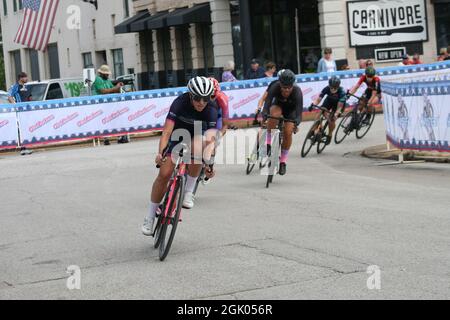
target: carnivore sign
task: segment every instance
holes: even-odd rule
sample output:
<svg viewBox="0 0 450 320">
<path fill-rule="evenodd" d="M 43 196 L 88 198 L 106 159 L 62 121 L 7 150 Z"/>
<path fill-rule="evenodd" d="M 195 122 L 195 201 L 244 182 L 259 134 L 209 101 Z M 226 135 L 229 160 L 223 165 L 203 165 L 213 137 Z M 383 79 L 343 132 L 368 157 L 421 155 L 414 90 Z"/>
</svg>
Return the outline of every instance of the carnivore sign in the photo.
<svg viewBox="0 0 450 320">
<path fill-rule="evenodd" d="M 351 47 L 368 45 L 392 43 L 402 43 L 428 40 L 428 36 L 426 10 L 425 0 L 384 0 L 372 1 L 357 1 L 347 2 L 347 6 L 349 26 L 350 43 Z"/>
</svg>

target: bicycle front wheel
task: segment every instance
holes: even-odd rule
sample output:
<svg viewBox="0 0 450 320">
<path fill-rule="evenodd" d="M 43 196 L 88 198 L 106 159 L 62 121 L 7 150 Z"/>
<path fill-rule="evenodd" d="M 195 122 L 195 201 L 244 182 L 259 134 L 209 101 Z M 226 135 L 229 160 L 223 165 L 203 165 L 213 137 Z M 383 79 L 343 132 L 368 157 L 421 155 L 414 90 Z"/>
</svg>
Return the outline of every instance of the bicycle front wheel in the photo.
<svg viewBox="0 0 450 320">
<path fill-rule="evenodd" d="M 177 228 L 181 212 L 184 194 L 185 186 L 185 182 L 186 178 L 183 176 L 178 177 L 174 187 L 173 193 L 169 199 L 167 205 L 169 209 L 169 213 L 165 220 L 162 221 L 161 232 L 161 242 L 159 248 L 159 257 L 162 262 L 167 256 L 170 250 Z"/>
<path fill-rule="evenodd" d="M 320 138 L 317 145 L 317 153 L 320 154 L 321 154 L 326 147 L 327 145 L 327 130 L 329 124 L 327 120 L 321 131 Z"/>
<path fill-rule="evenodd" d="M 311 149 L 315 144 L 315 131 L 320 122 L 316 121 L 311 128 L 308 133 L 306 137 L 302 147 L 301 155 L 304 159 L 307 156 Z"/>
<path fill-rule="evenodd" d="M 339 125 L 336 131 L 334 140 L 336 144 L 341 144 L 350 133 L 351 126 L 352 120 L 352 113 L 350 112 L 344 116 Z"/>
<path fill-rule="evenodd" d="M 374 121 L 376 113 L 374 107 L 371 112 L 366 112 L 360 116 L 360 123 L 359 128 L 356 132 L 356 136 L 358 139 L 362 139 L 369 131 Z M 368 123 L 366 121 L 368 120 L 366 120 L 369 115 L 370 119 Z"/>
</svg>

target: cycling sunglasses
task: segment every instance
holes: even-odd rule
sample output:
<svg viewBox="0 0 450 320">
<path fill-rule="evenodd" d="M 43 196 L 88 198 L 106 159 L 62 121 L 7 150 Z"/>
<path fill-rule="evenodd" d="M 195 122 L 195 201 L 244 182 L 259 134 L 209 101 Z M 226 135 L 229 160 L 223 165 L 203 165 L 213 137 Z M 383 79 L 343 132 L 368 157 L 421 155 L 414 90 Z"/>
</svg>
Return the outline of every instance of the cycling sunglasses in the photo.
<svg viewBox="0 0 450 320">
<path fill-rule="evenodd" d="M 291 90 L 293 87 L 293 85 L 289 86 L 281 86 L 281 89 L 284 90 Z"/>
<path fill-rule="evenodd" d="M 191 94 L 191 98 L 196 102 L 198 102 L 202 101 L 206 103 L 210 102 L 211 100 L 211 96 L 205 97 L 198 96 Z"/>
</svg>

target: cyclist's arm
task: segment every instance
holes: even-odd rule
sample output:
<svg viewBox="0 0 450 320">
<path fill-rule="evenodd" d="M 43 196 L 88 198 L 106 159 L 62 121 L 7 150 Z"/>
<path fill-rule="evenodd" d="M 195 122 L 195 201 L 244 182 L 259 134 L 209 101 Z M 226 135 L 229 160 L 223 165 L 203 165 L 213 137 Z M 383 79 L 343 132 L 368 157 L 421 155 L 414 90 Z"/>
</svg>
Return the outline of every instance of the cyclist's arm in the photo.
<svg viewBox="0 0 450 320">
<path fill-rule="evenodd" d="M 303 106 L 303 96 L 302 91 L 298 86 L 298 90 L 296 90 L 296 113 L 297 114 L 296 121 L 296 126 L 298 127 L 300 124 L 302 120 Z"/>
<path fill-rule="evenodd" d="M 217 95 L 217 103 L 222 112 L 222 121 L 223 123 L 221 132 L 223 136 L 224 135 L 229 126 L 230 122 L 229 121 L 229 108 L 228 97 L 224 94 L 222 93 Z"/>
<path fill-rule="evenodd" d="M 267 92 L 267 96 L 264 103 L 263 114 L 270 114 L 270 108 L 272 103 L 275 96 L 276 90 L 275 86 L 272 86 Z"/>
<path fill-rule="evenodd" d="M 166 119 L 166 121 L 163 130 L 160 140 L 159 145 L 158 154 L 161 155 L 163 154 L 164 150 L 168 145 L 175 125 L 175 121 L 171 119 Z"/>
<path fill-rule="evenodd" d="M 364 81 L 364 77 L 365 76 L 361 77 L 355 87 L 353 87 L 350 91 L 350 93 L 354 95 L 360 87 Z"/>
<path fill-rule="evenodd" d="M 258 102 L 258 111 L 261 111 L 261 109 L 264 105 L 265 100 L 266 100 L 268 95 L 268 91 L 265 91 L 263 95 L 259 101 Z"/>
<path fill-rule="evenodd" d="M 206 131 L 204 137 L 205 147 L 203 153 L 203 158 L 206 164 L 211 164 L 213 157 L 218 131 L 216 128 L 217 125 L 218 113 L 217 109 L 213 108 L 209 108 L 209 111 L 207 115 L 205 120 L 206 124 Z"/>
</svg>

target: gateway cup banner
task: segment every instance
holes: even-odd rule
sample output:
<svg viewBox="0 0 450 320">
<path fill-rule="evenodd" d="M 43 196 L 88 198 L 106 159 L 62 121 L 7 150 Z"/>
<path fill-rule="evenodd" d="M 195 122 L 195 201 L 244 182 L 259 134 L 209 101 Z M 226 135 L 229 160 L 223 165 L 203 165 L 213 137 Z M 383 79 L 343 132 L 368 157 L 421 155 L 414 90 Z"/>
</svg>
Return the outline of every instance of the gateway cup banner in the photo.
<svg viewBox="0 0 450 320">
<path fill-rule="evenodd" d="M 384 94 L 383 98 L 384 114 L 387 137 L 390 142 L 398 148 L 431 151 L 450 152 L 450 106 L 448 103 L 450 100 L 450 81 L 433 81 L 428 82 L 404 84 L 398 83 L 386 83 L 382 84 Z"/>
<path fill-rule="evenodd" d="M 427 41 L 428 37 L 426 7 L 425 0 L 391 0 L 389 1 L 355 1 L 347 2 L 350 42 L 351 47 L 368 45 L 404 42 Z"/>
<path fill-rule="evenodd" d="M 27 144 L 56 141 L 87 138 L 97 136 L 146 131 L 162 127 L 171 104 L 175 97 L 165 97 L 152 100 L 146 99 L 126 101 L 113 101 L 91 105 L 77 106 L 70 106 L 62 108 L 48 108 L 48 106 L 35 106 L 33 111 L 18 113 L 19 120 L 21 131 L 21 137 L 22 143 Z"/>
<path fill-rule="evenodd" d="M 13 148 L 17 147 L 18 143 L 18 133 L 16 116 L 16 112 L 6 111 L 2 112 L 2 109 L 0 109 L 0 148 Z"/>
</svg>

